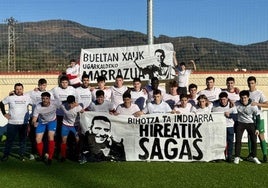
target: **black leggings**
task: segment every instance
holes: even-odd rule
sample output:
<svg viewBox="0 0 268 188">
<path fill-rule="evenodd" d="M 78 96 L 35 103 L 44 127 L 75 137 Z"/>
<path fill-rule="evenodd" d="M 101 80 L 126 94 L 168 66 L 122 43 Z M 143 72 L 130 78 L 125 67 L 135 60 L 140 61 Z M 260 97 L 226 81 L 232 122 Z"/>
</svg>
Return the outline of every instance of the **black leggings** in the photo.
<svg viewBox="0 0 268 188">
<path fill-rule="evenodd" d="M 255 124 L 256 123 L 246 123 L 238 122 L 238 125 L 236 127 L 236 132 L 235 136 L 236 140 L 235 145 L 235 157 L 240 157 L 241 149 L 241 142 L 244 131 L 245 130 L 247 130 L 249 137 L 250 135 L 250 139 L 252 146 L 252 154 L 251 152 L 252 157 L 256 157 L 257 151 L 257 136 L 255 134 L 256 129 Z"/>
</svg>

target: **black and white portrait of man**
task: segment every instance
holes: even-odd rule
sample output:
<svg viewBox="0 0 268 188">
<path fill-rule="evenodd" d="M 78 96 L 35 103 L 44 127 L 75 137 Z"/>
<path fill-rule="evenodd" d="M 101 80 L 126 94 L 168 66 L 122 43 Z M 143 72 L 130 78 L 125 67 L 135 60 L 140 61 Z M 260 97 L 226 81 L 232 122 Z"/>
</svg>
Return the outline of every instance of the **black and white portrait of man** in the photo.
<svg viewBox="0 0 268 188">
<path fill-rule="evenodd" d="M 162 49 L 156 49 L 154 53 L 154 60 L 153 64 L 148 65 L 144 67 L 143 67 L 135 61 L 134 62 L 137 68 L 141 71 L 144 76 L 148 75 L 150 79 L 154 77 L 156 77 L 160 79 L 166 79 L 170 77 L 172 66 L 168 65 L 164 62 L 165 58 L 165 51 Z"/>
<path fill-rule="evenodd" d="M 118 142 L 114 140 L 111 134 L 111 123 L 109 119 L 105 116 L 94 116 L 91 123 L 90 132 L 86 132 L 86 150 L 89 152 L 86 152 L 87 161 L 124 161 L 126 160 L 124 147 L 123 143 L 123 139 L 122 139 Z"/>
</svg>

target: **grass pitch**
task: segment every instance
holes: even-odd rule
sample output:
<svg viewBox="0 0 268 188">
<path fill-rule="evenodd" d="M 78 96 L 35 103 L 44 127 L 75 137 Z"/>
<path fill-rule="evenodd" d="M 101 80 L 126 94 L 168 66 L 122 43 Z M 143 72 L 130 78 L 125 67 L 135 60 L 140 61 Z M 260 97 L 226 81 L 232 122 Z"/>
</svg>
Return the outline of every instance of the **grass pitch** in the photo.
<svg viewBox="0 0 268 188">
<path fill-rule="evenodd" d="M 54 160 L 51 166 L 47 166 L 42 162 L 31 161 L 27 160 L 23 162 L 11 156 L 7 162 L 0 162 L 0 187 L 18 188 L 21 187 L 29 188 L 34 187 L 46 188 L 55 187 L 59 188 L 62 187 L 66 188 L 71 187 L 93 187 L 116 188 L 135 187 L 139 188 L 144 187 L 146 188 L 155 187 L 163 188 L 168 187 L 240 187 L 267 187 L 268 183 L 268 163 L 259 165 L 246 161 L 242 161 L 238 166 L 232 163 L 220 162 L 191 162 L 193 163 L 171 162 L 110 162 L 88 163 L 81 165 L 79 163 L 67 160 L 63 163 Z"/>
</svg>

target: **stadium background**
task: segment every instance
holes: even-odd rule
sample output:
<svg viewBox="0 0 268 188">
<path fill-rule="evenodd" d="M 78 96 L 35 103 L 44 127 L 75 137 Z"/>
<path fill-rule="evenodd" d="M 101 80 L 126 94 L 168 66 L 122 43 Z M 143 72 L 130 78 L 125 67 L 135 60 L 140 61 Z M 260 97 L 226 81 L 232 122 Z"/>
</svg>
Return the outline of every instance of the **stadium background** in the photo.
<svg viewBox="0 0 268 188">
<path fill-rule="evenodd" d="M 147 43 L 146 34 L 133 31 L 113 30 L 106 30 L 99 28 L 90 28 L 71 21 L 65 20 L 42 21 L 37 23 L 19 23 L 14 17 L 13 37 L 7 22 L 0 25 L 0 99 L 3 99 L 12 90 L 15 83 L 19 82 L 24 84 L 25 91 L 31 90 L 37 86 L 37 81 L 41 78 L 47 79 L 48 83 L 48 89 L 51 89 L 57 85 L 57 79 L 59 74 L 67 68 L 69 60 L 74 58 L 78 60 L 81 48 L 94 48 L 143 45 Z M 268 96 L 267 54 L 268 44 L 264 42 L 260 44 L 251 46 L 242 50 L 245 46 L 228 44 L 208 39 L 196 39 L 189 37 L 181 38 L 178 31 L 178 37 L 169 38 L 168 36 L 163 36 L 155 37 L 154 43 L 162 43 L 169 42 L 173 43 L 179 61 L 183 60 L 196 59 L 197 71 L 190 76 L 190 83 L 197 83 L 199 91 L 205 87 L 205 78 L 212 75 L 216 80 L 216 87 L 225 88 L 225 81 L 227 77 L 232 76 L 236 79 L 236 85 L 240 90 L 247 89 L 246 81 L 248 76 L 255 76 L 257 79 L 257 88 L 263 91 L 266 96 Z M 161 85 L 165 86 L 169 80 L 161 81 Z M 9 58 L 11 53 L 15 57 Z M 254 52 L 250 54 L 245 54 L 250 51 Z M 13 54 L 9 51 L 13 49 Z M 128 86 L 132 83 L 126 83 Z M 162 8 L 156 6 L 155 8 Z M 14 42 L 12 45 L 10 41 Z M 182 47 L 179 45 L 186 45 Z"/>
</svg>

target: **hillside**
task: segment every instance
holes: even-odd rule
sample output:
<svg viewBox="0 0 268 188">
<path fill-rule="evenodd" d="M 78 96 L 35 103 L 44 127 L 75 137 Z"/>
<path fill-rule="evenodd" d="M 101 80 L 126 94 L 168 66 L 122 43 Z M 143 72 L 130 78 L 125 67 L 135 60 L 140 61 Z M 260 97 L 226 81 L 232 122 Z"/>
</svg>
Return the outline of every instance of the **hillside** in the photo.
<svg viewBox="0 0 268 188">
<path fill-rule="evenodd" d="M 16 32 L 16 63 L 17 70 L 24 71 L 61 71 L 68 63 L 69 59 L 74 58 L 78 58 L 80 53 L 81 48 L 92 48 L 113 47 L 124 46 L 143 45 L 147 44 L 147 36 L 143 33 L 121 30 L 109 30 L 84 26 L 75 22 L 63 20 L 51 20 L 47 21 L 18 23 L 15 28 Z M 159 43 L 172 42 L 176 51 L 178 62 L 184 61 L 187 62 L 191 59 L 195 59 L 199 70 L 207 71 L 210 70 L 232 70 L 235 68 L 245 68 L 249 70 L 268 70 L 266 63 L 268 59 L 268 41 L 259 43 L 242 46 L 213 40 L 206 38 L 182 37 L 177 37 L 159 36 L 154 39 L 154 43 Z M 1 61 L 0 71 L 4 73 L 7 69 L 7 63 L 8 31 L 6 24 L 0 24 L 0 63 Z"/>
</svg>

